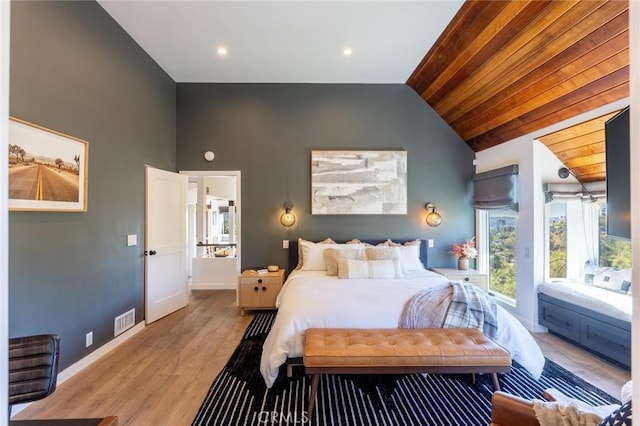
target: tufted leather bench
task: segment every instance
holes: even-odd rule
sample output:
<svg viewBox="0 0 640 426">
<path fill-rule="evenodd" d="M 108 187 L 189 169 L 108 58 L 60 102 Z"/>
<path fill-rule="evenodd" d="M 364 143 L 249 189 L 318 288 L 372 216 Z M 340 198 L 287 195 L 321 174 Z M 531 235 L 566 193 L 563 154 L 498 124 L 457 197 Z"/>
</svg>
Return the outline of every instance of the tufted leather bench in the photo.
<svg viewBox="0 0 640 426">
<path fill-rule="evenodd" d="M 306 372 L 312 375 L 308 409 L 309 417 L 313 411 L 320 374 L 396 374 L 419 373 L 490 373 L 494 390 L 500 390 L 497 374 L 511 371 L 511 357 L 509 352 L 476 329 L 462 328 L 408 329 L 359 329 L 317 328 L 306 330 L 303 361 Z"/>
</svg>

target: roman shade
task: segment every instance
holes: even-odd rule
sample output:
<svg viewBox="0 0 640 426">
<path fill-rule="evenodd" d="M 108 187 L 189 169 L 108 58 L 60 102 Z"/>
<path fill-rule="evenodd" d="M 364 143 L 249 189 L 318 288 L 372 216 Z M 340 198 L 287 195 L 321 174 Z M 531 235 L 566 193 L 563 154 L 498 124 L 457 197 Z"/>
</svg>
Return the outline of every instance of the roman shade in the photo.
<svg viewBox="0 0 640 426">
<path fill-rule="evenodd" d="M 517 187 L 518 165 L 516 164 L 485 172 L 474 174 L 473 179 L 474 194 L 473 205 L 475 209 L 510 209 L 518 211 Z"/>
<path fill-rule="evenodd" d="M 545 196 L 545 202 L 548 203 L 554 200 L 565 199 L 579 199 L 592 202 L 600 198 L 606 198 L 605 182 L 590 182 L 588 188 L 581 183 L 547 183 L 543 185 L 543 189 Z"/>
</svg>

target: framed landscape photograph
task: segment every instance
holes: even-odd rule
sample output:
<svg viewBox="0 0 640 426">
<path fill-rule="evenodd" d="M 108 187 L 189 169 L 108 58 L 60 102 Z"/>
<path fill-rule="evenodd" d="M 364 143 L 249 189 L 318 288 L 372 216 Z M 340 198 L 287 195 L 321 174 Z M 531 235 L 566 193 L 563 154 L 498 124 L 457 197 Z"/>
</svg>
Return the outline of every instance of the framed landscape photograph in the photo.
<svg viewBox="0 0 640 426">
<path fill-rule="evenodd" d="M 9 137 L 8 175 L 9 211 L 58 211 L 83 212 L 87 210 L 88 154 L 88 142 L 83 140 L 48 129 L 10 116 Z"/>
<path fill-rule="evenodd" d="M 311 157 L 311 192 L 312 214 L 321 215 L 378 214 L 407 214 L 407 152 L 402 150 L 396 151 L 351 151 L 343 150 L 327 151 L 313 150 Z"/>
</svg>

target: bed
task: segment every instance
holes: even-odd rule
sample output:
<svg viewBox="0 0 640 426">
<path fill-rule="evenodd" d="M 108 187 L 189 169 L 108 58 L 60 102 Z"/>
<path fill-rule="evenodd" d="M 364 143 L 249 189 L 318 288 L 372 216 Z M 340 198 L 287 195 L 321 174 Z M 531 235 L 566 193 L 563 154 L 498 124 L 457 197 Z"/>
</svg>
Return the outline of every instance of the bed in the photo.
<svg viewBox="0 0 640 426">
<path fill-rule="evenodd" d="M 279 373 L 280 367 L 290 358 L 301 357 L 303 350 L 304 331 L 309 328 L 397 328 L 404 306 L 413 295 L 430 286 L 446 285 L 448 281 L 445 277 L 425 269 L 422 265 L 426 264 L 426 248 L 423 240 L 418 246 L 405 251 L 415 253 L 416 259 L 404 259 L 401 278 L 351 278 L 345 279 L 328 275 L 326 270 L 311 268 L 292 270 L 283 287 L 276 302 L 278 313 L 263 346 L 260 369 L 266 385 L 270 389 Z M 545 359 L 536 342 L 525 328 L 505 310 L 498 306 L 497 311 L 498 330 L 494 340 L 511 352 L 513 360 L 527 369 L 537 379 L 542 371 Z M 296 248 L 293 244 L 290 259 L 297 259 Z M 310 255 L 305 261 L 311 264 L 314 260 Z M 415 244 L 415 240 L 411 242 L 402 241 L 401 244 Z"/>
</svg>

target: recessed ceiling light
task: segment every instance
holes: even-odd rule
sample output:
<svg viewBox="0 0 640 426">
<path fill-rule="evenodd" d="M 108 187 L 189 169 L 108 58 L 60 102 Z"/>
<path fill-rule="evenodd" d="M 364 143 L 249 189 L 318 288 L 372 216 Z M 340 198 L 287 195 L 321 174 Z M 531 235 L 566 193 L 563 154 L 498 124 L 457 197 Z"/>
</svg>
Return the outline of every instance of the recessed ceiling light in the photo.
<svg viewBox="0 0 640 426">
<path fill-rule="evenodd" d="M 226 48 L 221 46 L 222 47 L 218 47 L 216 51 L 218 55 L 223 56 L 227 55 L 227 50 Z"/>
<path fill-rule="evenodd" d="M 352 54 L 352 49 L 347 47 L 342 50 L 342 55 L 345 56 L 351 56 Z"/>
</svg>

